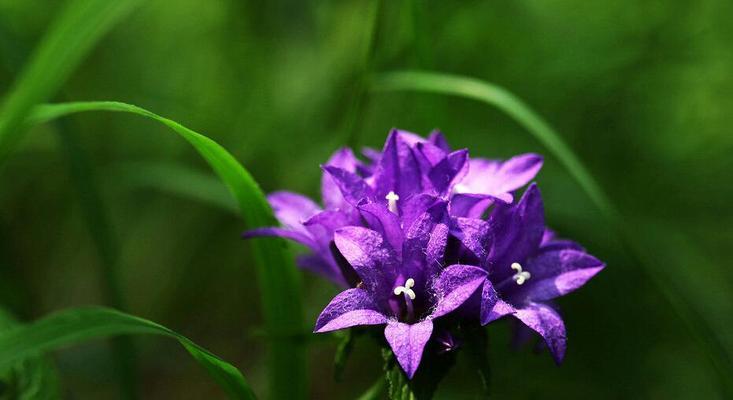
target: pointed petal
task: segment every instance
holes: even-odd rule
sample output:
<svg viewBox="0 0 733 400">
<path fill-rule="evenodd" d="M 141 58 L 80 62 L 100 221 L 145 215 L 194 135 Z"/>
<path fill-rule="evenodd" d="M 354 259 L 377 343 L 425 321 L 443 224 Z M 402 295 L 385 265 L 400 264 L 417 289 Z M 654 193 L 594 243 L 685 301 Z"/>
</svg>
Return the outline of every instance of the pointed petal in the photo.
<svg viewBox="0 0 733 400">
<path fill-rule="evenodd" d="M 513 292 L 511 296 L 519 301 L 546 301 L 569 293 L 581 287 L 605 267 L 603 263 L 591 255 L 584 252 L 572 249 L 566 249 L 556 250 L 552 249 L 548 251 L 543 251 L 526 263 L 525 269 L 531 273 L 531 278 Z"/>
<path fill-rule="evenodd" d="M 543 157 L 536 154 L 529 153 L 513 157 L 501 163 L 498 173 L 497 180 L 497 185 L 494 190 L 497 192 L 510 192 L 518 189 L 530 182 L 536 176 L 543 164 Z"/>
<path fill-rule="evenodd" d="M 371 203 L 359 206 L 359 211 L 366 222 L 368 227 L 378 232 L 385 237 L 399 258 L 402 254 L 403 235 L 399 217 L 388 209 L 385 205 L 378 203 Z"/>
<path fill-rule="evenodd" d="M 299 194 L 285 191 L 272 192 L 267 197 L 268 201 L 273 209 L 275 216 L 282 225 L 288 228 L 304 232 L 303 221 L 315 214 L 321 210 L 320 206 L 308 198 Z"/>
<path fill-rule="evenodd" d="M 441 161 L 433 167 L 429 173 L 430 180 L 437 193 L 444 194 L 451 190 L 454 184 L 463 178 L 468 169 L 468 151 L 464 149 L 450 153 Z"/>
<path fill-rule="evenodd" d="M 345 200 L 337 184 L 329 174 L 325 173 L 322 178 L 321 187 L 323 202 L 327 209 L 343 208 L 348 204 Z M 336 151 L 329 159 L 325 165 L 339 168 L 352 173 L 356 173 L 358 167 L 361 163 L 355 156 L 350 148 L 343 148 Z"/>
<path fill-rule="evenodd" d="M 512 203 L 512 198 L 505 202 L 506 198 L 498 199 L 494 196 L 478 194 L 458 193 L 452 196 L 450 207 L 450 214 L 455 216 L 471 218 L 481 218 L 485 211 L 498 200 L 504 203 Z"/>
<path fill-rule="evenodd" d="M 528 306 L 523 308 L 517 309 L 514 316 L 527 326 L 539 334 L 543 337 L 556 363 L 560 364 L 564 357 L 566 349 L 566 332 L 563 320 L 559 314 L 551 307 L 547 305 L 539 303 L 533 303 Z"/>
<path fill-rule="evenodd" d="M 526 191 L 518 203 L 511 205 L 497 204 L 490 216 L 488 221 L 491 226 L 494 238 L 489 256 L 490 262 L 495 268 L 495 275 L 491 278 L 495 282 L 500 282 L 514 272 L 510 268 L 511 263 L 516 262 L 522 263 L 530 257 L 538 248 L 544 233 L 544 214 L 541 196 L 536 184 L 532 184 Z"/>
<path fill-rule="evenodd" d="M 324 171 L 330 176 L 335 184 L 339 189 L 345 201 L 355 207 L 362 199 L 369 199 L 373 201 L 375 198 L 373 189 L 366 183 L 366 181 L 354 173 L 334 166 L 323 166 Z"/>
<path fill-rule="evenodd" d="M 387 317 L 380 312 L 376 303 L 368 292 L 362 289 L 356 288 L 352 288 L 344 291 L 337 295 L 324 309 L 318 317 L 315 327 L 314 332 L 319 333 L 332 331 L 360 325 L 377 325 L 387 323 Z"/>
<path fill-rule="evenodd" d="M 438 278 L 433 282 L 433 290 L 437 299 L 435 308 L 431 313 L 432 318 L 437 318 L 446 315 L 459 307 L 470 298 L 473 294 L 486 280 L 487 272 L 479 267 L 463 265 L 451 265 L 442 271 Z"/>
<path fill-rule="evenodd" d="M 447 152 L 450 152 L 450 147 L 445 137 L 442 132 L 438 130 L 435 130 L 429 134 L 428 140 L 429 142 Z"/>
<path fill-rule="evenodd" d="M 402 204 L 401 211 L 401 215 L 403 231 L 408 231 L 417 219 L 423 215 L 428 209 L 437 203 L 440 200 L 434 196 L 427 194 L 419 194 L 406 199 Z"/>
<path fill-rule="evenodd" d="M 410 380 L 413 377 L 419 366 L 425 346 L 431 336 L 433 329 L 433 324 L 431 320 L 427 320 L 412 324 L 402 323 L 394 320 L 390 320 L 385 329 L 385 337 L 393 351 L 398 362 Z"/>
<path fill-rule="evenodd" d="M 480 317 L 481 325 L 485 325 L 507 315 L 512 314 L 516 311 L 514 307 L 502 300 L 498 298 L 498 294 L 488 280 L 487 280 L 482 290 Z"/>
<path fill-rule="evenodd" d="M 411 136 L 397 130 L 393 130 L 387 139 L 383 152 L 382 157 L 375 171 L 374 181 L 377 197 L 383 198 L 392 190 L 403 199 L 421 191 L 422 187 L 420 166 L 411 149 L 409 143 L 417 140 Z"/>
<path fill-rule="evenodd" d="M 460 192 L 467 193 L 487 194 L 500 197 L 518 189 L 530 182 L 536 175 L 542 167 L 543 160 L 541 156 L 534 154 L 523 154 L 502 162 L 501 161 L 476 158 L 470 159 L 468 173 L 460 183 Z"/>
<path fill-rule="evenodd" d="M 378 232 L 362 227 L 349 226 L 335 231 L 334 240 L 336 247 L 353 268 L 362 280 L 367 290 L 384 294 L 391 293 L 392 287 L 395 278 L 394 266 L 398 259 L 392 249 Z"/>
</svg>

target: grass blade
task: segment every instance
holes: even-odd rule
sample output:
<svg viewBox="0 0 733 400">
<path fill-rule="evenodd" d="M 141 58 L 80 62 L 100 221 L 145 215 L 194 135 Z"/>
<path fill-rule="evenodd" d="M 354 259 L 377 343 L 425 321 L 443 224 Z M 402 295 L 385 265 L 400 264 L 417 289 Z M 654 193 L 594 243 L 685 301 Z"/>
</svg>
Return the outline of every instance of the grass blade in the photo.
<svg viewBox="0 0 733 400">
<path fill-rule="evenodd" d="M 253 240 L 253 246 L 262 298 L 263 313 L 269 341 L 269 365 L 270 393 L 273 398 L 301 399 L 307 397 L 307 372 L 305 344 L 301 337 L 304 331 L 300 275 L 286 249 L 283 241 L 270 238 Z M 152 119 L 170 128 L 190 143 L 209 164 L 236 199 L 242 216 L 248 228 L 272 225 L 276 223 L 267 200 L 256 182 L 235 158 L 216 142 L 173 121 L 136 106 L 117 102 L 78 102 L 38 106 L 26 121 L 30 124 L 44 122 L 70 114 L 87 111 L 105 111 L 131 113 Z"/>
<path fill-rule="evenodd" d="M 187 338 L 159 324 L 114 310 L 100 307 L 86 307 L 66 310 L 43 318 L 29 325 L 13 327 L 0 333 L 0 369 L 31 356 L 88 340 L 126 334 L 147 334 L 160 335 L 176 339 L 232 399 L 256 399 L 254 394 L 239 370 L 191 341 Z"/>
<path fill-rule="evenodd" d="M 719 376 L 722 390 L 729 396 L 733 396 L 733 381 L 729 380 L 733 373 L 733 358 L 704 317 L 702 312 L 704 304 L 695 305 L 695 298 L 683 297 L 684 291 L 676 290 L 673 282 L 656 273 L 651 260 L 655 257 L 635 239 L 635 229 L 626 223 L 600 186 L 580 160 L 553 128 L 518 98 L 503 88 L 475 78 L 421 71 L 400 71 L 378 75 L 373 83 L 373 91 L 414 91 L 456 96 L 476 100 L 497 108 L 504 112 L 524 128 L 546 147 L 549 151 L 563 166 L 585 192 L 606 218 L 611 226 L 617 233 L 626 250 L 637 262 L 643 272 L 665 298 L 694 338 L 705 352 Z"/>
<path fill-rule="evenodd" d="M 55 93 L 97 41 L 138 4 L 141 0 L 71 0 L 65 7 L 47 32 L 28 63 L 5 99 L 0 112 L 0 165 L 5 160 L 22 136 L 22 128 L 27 115 L 35 104 L 47 101 Z"/>
<path fill-rule="evenodd" d="M 50 359 L 44 356 L 35 354 L 26 358 L 21 359 L 5 367 L 0 367 L 0 399 L 35 400 L 55 400 L 61 397 L 60 387 L 57 373 Z M 4 309 L 0 308 L 0 334 L 19 325 L 15 319 Z"/>
</svg>

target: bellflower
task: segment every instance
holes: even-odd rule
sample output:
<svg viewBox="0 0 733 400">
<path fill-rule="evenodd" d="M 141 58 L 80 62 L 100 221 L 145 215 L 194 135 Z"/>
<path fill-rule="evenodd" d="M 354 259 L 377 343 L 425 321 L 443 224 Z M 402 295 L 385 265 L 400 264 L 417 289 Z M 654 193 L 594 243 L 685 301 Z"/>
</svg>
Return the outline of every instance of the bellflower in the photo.
<svg viewBox="0 0 733 400">
<path fill-rule="evenodd" d="M 505 316 L 510 315 L 543 337 L 556 363 L 562 362 L 566 348 L 566 333 L 563 320 L 549 301 L 578 289 L 604 268 L 604 264 L 574 242 L 556 239 L 552 232 L 545 227 L 543 205 L 539 190 L 533 183 L 526 191 L 518 203 L 511 205 L 498 202 L 487 221 L 477 219 L 453 218 L 452 232 L 464 246 L 458 257 L 474 262 L 488 272 L 481 292 L 478 312 L 483 325 Z"/>
<path fill-rule="evenodd" d="M 265 236 L 277 236 L 296 241 L 310 249 L 312 253 L 299 256 L 298 265 L 325 277 L 343 287 L 355 286 L 358 277 L 334 246 L 334 233 L 337 228 L 351 225 L 364 226 L 363 214 L 356 207 L 361 203 L 383 203 L 400 216 L 404 213 L 401 206 L 408 198 L 415 197 L 429 203 L 431 196 L 450 200 L 449 212 L 453 215 L 467 217 L 478 217 L 495 201 L 512 202 L 512 192 L 529 182 L 541 168 L 542 157 L 532 154 L 520 155 L 503 162 L 483 159 L 469 159 L 467 150 L 452 151 L 441 133 L 436 131 L 426 139 L 406 131 L 394 130 L 389 135 L 382 151 L 367 149 L 363 153 L 368 159 L 367 163 L 359 160 L 349 148 L 336 151 L 323 167 L 324 173 L 321 186 L 323 208 L 305 196 L 283 191 L 270 194 L 268 199 L 281 226 L 258 229 L 244 233 L 244 237 Z"/>
<path fill-rule="evenodd" d="M 318 333 L 365 325 L 385 325 L 384 335 L 398 362 L 409 378 L 414 375 L 420 363 L 424 349 L 433 333 L 433 321 L 450 313 L 463 304 L 481 286 L 486 284 L 486 271 L 478 267 L 458 264 L 442 267 L 448 239 L 449 221 L 446 202 L 438 200 L 426 209 L 424 198 L 419 201 L 407 201 L 402 207 L 405 213 L 416 217 L 401 220 L 395 212 L 378 203 L 365 204 L 358 209 L 370 216 L 367 220 L 372 229 L 355 226 L 344 227 L 335 231 L 334 240 L 336 247 L 357 273 L 360 280 L 359 286 L 342 291 L 327 305 L 318 318 L 315 329 Z"/>
</svg>

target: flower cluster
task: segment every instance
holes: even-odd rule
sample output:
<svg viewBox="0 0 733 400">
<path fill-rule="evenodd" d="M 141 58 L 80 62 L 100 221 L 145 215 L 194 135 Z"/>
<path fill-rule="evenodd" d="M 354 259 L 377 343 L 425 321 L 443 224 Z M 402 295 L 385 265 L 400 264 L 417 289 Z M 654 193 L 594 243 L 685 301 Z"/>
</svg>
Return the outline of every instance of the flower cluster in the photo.
<svg viewBox="0 0 733 400">
<path fill-rule="evenodd" d="M 453 320 L 478 321 L 483 325 L 509 315 L 542 336 L 556 361 L 560 362 L 565 354 L 566 336 L 563 321 L 551 301 L 580 287 L 605 266 L 574 242 L 559 239 L 545 226 L 542 200 L 536 184 L 530 185 L 516 202 L 513 193 L 529 183 L 542 167 L 542 157 L 532 154 L 520 155 L 504 161 L 469 158 L 467 149 L 452 151 L 441 133 L 435 132 L 426 139 L 408 132 L 392 130 L 381 152 L 370 149 L 364 151 L 365 161 L 358 159 L 350 149 L 338 150 L 323 167 L 322 191 L 323 207 L 303 196 L 288 191 L 270 194 L 269 200 L 282 227 L 270 227 L 247 232 L 243 236 L 276 236 L 294 240 L 312 251 L 298 258 L 299 265 L 329 279 L 344 288 L 323 310 L 315 324 L 315 333 L 327 332 L 356 326 L 385 325 L 384 336 L 401 367 L 410 378 L 415 374 L 430 339 L 447 346 L 453 345 L 449 331 L 437 323 L 452 316 Z"/>
</svg>

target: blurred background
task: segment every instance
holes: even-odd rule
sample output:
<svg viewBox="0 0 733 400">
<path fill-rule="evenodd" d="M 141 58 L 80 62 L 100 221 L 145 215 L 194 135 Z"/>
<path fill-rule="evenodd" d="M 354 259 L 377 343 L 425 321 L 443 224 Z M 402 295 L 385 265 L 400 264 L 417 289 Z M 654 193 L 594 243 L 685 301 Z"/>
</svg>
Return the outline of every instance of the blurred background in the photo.
<svg viewBox="0 0 733 400">
<path fill-rule="evenodd" d="M 439 127 L 455 148 L 469 147 L 472 156 L 504 158 L 524 151 L 546 154 L 545 166 L 537 179 L 543 191 L 549 224 L 564 236 L 576 239 L 609 265 L 591 284 L 559 301 L 568 330 L 569 346 L 564 365 L 556 367 L 548 354 L 535 354 L 530 346 L 512 351 L 509 324 L 497 323 L 489 328 L 492 389 L 496 398 L 724 398 L 708 351 L 663 292 L 692 309 L 699 318 L 691 322 L 714 338 L 721 359 L 733 353 L 733 269 L 731 265 L 733 140 L 733 24 L 733 3 L 725 0 L 592 2 L 571 0 L 415 1 L 382 2 L 374 25 L 369 1 L 323 1 L 152 0 L 143 3 L 96 46 L 54 100 L 116 100 L 139 105 L 212 137 L 237 157 L 267 192 L 283 188 L 319 198 L 320 164 L 342 145 L 380 147 L 392 126 L 424 134 Z M 0 303 L 22 320 L 31 320 L 65 307 L 105 303 L 103 271 L 109 264 L 118 270 L 128 311 L 175 329 L 241 368 L 259 394 L 267 395 L 259 295 L 248 245 L 238 238 L 243 225 L 214 175 L 189 145 L 157 124 L 134 116 L 91 112 L 35 128 L 0 172 Z M 644 257 L 631 256 L 580 187 L 540 143 L 500 111 L 474 101 L 429 94 L 367 91 L 370 75 L 402 69 L 423 69 L 471 76 L 503 86 L 527 102 L 557 130 L 616 203 Z M 222 393 L 177 344 L 156 338 L 135 337 L 143 398 L 218 398 Z M 5 93 L 63 2 L 51 0 L 0 0 L 0 91 Z M 381 375 L 381 355 L 368 338 L 358 342 L 340 383 L 332 378 L 336 341 L 325 337 L 309 346 L 312 399 L 356 398 Z M 118 389 L 108 342 L 93 342 L 55 354 L 65 392 L 76 398 L 116 398 Z M 436 398 L 478 399 L 480 383 L 462 356 L 440 389 Z M 306 320 L 311 323 L 338 289 L 308 274 L 304 275 Z M 88 204 L 97 194 L 102 208 L 90 214 Z"/>
</svg>

